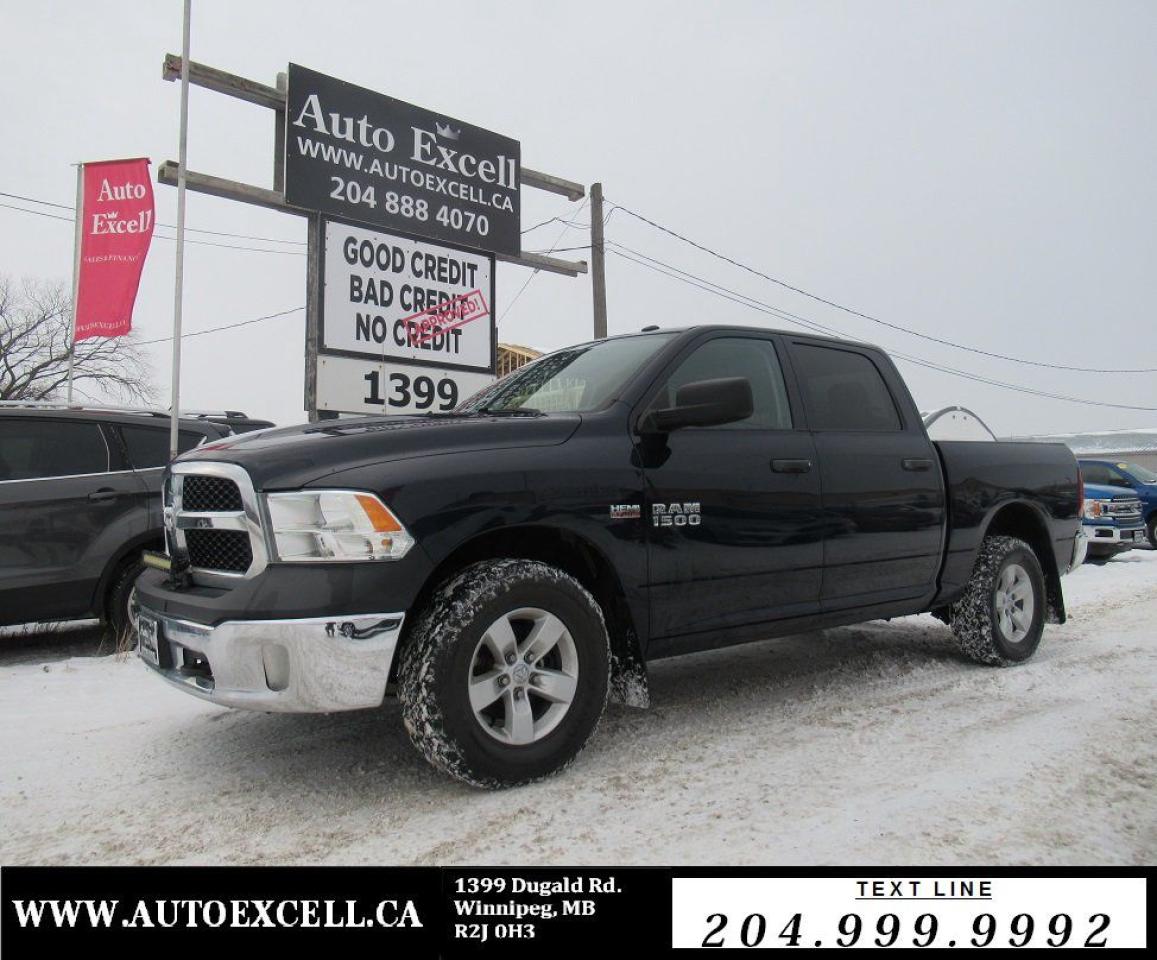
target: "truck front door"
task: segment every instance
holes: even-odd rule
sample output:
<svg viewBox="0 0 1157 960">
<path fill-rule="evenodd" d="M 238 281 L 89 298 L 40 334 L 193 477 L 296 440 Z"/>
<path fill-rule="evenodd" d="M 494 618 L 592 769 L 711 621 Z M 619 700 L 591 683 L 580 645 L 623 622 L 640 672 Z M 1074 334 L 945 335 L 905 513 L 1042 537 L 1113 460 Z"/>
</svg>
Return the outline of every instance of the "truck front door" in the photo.
<svg viewBox="0 0 1157 960">
<path fill-rule="evenodd" d="M 675 360 L 644 404 L 641 412 L 672 406 L 678 388 L 690 382 L 742 376 L 751 382 L 754 411 L 746 420 L 714 427 L 688 428 L 639 438 L 638 449 L 645 476 L 644 516 L 648 537 L 651 637 L 659 640 L 815 612 L 818 608 L 822 559 L 819 473 L 813 440 L 806 430 L 798 429 L 774 336 L 718 334 L 696 341 Z"/>
</svg>

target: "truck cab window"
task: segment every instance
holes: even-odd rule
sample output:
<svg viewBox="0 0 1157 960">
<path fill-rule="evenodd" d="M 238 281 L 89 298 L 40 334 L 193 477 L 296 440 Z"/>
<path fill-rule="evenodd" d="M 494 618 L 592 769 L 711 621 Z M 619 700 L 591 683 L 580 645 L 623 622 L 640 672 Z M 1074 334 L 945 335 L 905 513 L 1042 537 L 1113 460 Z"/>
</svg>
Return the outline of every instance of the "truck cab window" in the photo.
<svg viewBox="0 0 1157 960">
<path fill-rule="evenodd" d="M 1088 463 L 1081 465 L 1081 471 L 1085 482 L 1098 485 L 1112 485 L 1112 480 L 1109 468 L 1103 464 Z"/>
<path fill-rule="evenodd" d="M 792 347 L 792 359 L 799 375 L 801 388 L 804 394 L 810 427 L 814 430 L 833 431 L 897 432 L 903 429 L 895 404 L 881 373 L 871 359 L 863 354 L 843 349 L 797 344 Z"/>
<path fill-rule="evenodd" d="M 680 387 L 697 381 L 741 377 L 750 381 L 753 399 L 753 412 L 750 418 L 721 426 L 695 429 L 741 429 L 792 430 L 792 418 L 782 370 L 773 344 L 769 340 L 740 337 L 725 337 L 711 340 L 696 348 L 664 381 L 648 406 L 648 412 L 673 406 Z"/>
</svg>

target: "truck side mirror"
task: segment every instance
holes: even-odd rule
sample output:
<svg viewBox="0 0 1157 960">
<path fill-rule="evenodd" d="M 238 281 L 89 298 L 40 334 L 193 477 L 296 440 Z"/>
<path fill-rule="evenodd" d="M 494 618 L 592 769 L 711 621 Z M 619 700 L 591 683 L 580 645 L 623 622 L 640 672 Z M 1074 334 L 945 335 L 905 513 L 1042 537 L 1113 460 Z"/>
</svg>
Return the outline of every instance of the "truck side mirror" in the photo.
<svg viewBox="0 0 1157 960">
<path fill-rule="evenodd" d="M 686 384 L 677 390 L 675 407 L 652 411 L 643 418 L 639 426 L 641 433 L 665 433 L 691 426 L 716 426 L 746 419 L 753 414 L 753 398 L 750 380 L 740 377 L 698 381 Z"/>
</svg>

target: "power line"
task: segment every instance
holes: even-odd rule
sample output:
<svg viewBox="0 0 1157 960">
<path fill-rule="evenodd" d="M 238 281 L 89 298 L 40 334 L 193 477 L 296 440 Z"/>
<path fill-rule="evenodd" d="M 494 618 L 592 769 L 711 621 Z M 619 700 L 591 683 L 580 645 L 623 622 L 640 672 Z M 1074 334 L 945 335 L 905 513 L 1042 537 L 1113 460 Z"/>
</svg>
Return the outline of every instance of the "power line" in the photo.
<svg viewBox="0 0 1157 960">
<path fill-rule="evenodd" d="M 182 339 L 205 335 L 241 327 L 284 316 L 304 310 L 304 305 L 251 319 L 194 332 L 182 334 Z M 147 341 L 141 341 L 136 345 L 141 346 L 165 342 L 169 342 L 174 338 L 170 336 Z"/>
<path fill-rule="evenodd" d="M 612 204 L 612 211 L 619 210 L 703 252 L 790 291 L 851 315 L 909 335 L 957 349 L 997 359 L 1039 367 L 1064 371 L 1109 374 L 1140 374 L 1157 372 L 1157 368 L 1095 368 L 1051 363 L 1000 354 L 931 335 L 896 324 L 859 311 L 800 288 L 718 252 L 619 204 Z"/>
<path fill-rule="evenodd" d="M 508 304 L 496 321 L 495 326 L 498 326 L 541 270 L 536 267 Z M 589 199 L 584 199 L 583 203 L 574 213 L 570 220 L 565 222 L 562 230 L 551 247 L 546 251 L 546 255 L 553 253 L 561 242 L 563 237 L 589 203 Z"/>
<path fill-rule="evenodd" d="M 213 241 L 186 239 L 186 243 L 234 250 L 272 254 L 299 256 L 306 256 L 305 251 L 295 251 L 261 248 L 242 245 L 219 243 Z M 75 222 L 73 217 L 66 217 L 41 211 L 29 209 L 9 204 L 0 203 L 0 207 L 24 213 L 61 221 L 71 224 Z M 174 242 L 176 238 L 159 233 L 154 233 L 157 239 Z M 158 224 L 158 226 L 169 226 Z"/>
<path fill-rule="evenodd" d="M 300 246 L 306 245 L 305 241 L 271 238 L 259 236 L 196 228 L 186 226 L 186 231 L 233 238 L 265 242 L 286 244 Z M 0 196 L 69 211 L 75 213 L 74 206 L 52 202 L 31 197 L 0 191 Z M 175 225 L 167 224 L 158 222 L 157 226 L 175 229 Z M 32 214 L 37 211 L 24 211 Z M 69 216 L 68 221 L 72 222 L 73 218 Z M 22 209 L 17 206 L 10 209 Z"/>
<path fill-rule="evenodd" d="M 573 225 L 574 229 L 589 229 L 589 224 L 578 223 L 573 220 L 568 221 L 561 217 L 554 216 L 521 231 L 521 234 L 524 235 L 555 222 Z"/>
<path fill-rule="evenodd" d="M 783 319 L 820 333 L 850 339 L 846 333 L 773 306 L 633 250 L 613 241 L 607 241 L 613 254 L 668 277 L 698 288 L 704 291 L 777 318 Z M 1029 395 L 1100 407 L 1149 412 L 1157 412 L 1157 408 L 1113 403 L 1052 393 L 994 379 L 893 350 L 890 355 L 908 362 L 944 373 Z"/>
<path fill-rule="evenodd" d="M 540 250 L 526 251 L 540 255 L 547 255 L 553 253 L 558 253 L 571 252 L 591 249 L 591 244 L 580 245 L 567 247 L 556 247 L 545 250 Z"/>
</svg>

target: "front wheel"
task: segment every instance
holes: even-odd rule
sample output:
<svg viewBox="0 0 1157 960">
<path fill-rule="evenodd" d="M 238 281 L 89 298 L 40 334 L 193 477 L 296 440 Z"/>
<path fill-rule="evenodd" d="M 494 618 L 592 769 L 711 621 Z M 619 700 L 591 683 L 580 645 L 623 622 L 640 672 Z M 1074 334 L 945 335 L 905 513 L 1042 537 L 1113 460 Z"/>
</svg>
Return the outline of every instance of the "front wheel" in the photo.
<svg viewBox="0 0 1157 960">
<path fill-rule="evenodd" d="M 106 622 L 111 630 L 116 646 L 118 650 L 133 650 L 136 645 L 136 635 L 137 615 L 139 608 L 136 591 L 136 582 L 146 567 L 140 561 L 134 560 L 125 564 L 114 577 L 108 591 L 105 606 Z"/>
<path fill-rule="evenodd" d="M 1047 599 L 1043 572 L 1038 559 L 1027 542 L 1013 537 L 993 536 L 984 539 L 965 593 L 951 608 L 951 625 L 963 652 L 976 661 L 991 665 L 1009 665 L 1029 659 L 1039 646 L 1045 620 Z"/>
<path fill-rule="evenodd" d="M 1150 544 L 1153 549 L 1157 549 L 1157 512 L 1150 517 L 1147 526 L 1147 533 Z"/>
<path fill-rule="evenodd" d="M 605 708 L 609 684 L 609 642 L 601 608 L 587 590 L 563 571 L 542 562 L 520 559 L 499 559 L 471 565 L 438 588 L 423 611 L 400 657 L 398 689 L 405 725 L 413 743 L 432 764 L 460 780 L 479 787 L 503 787 L 529 782 L 556 772 L 573 760 L 592 734 Z"/>
</svg>

